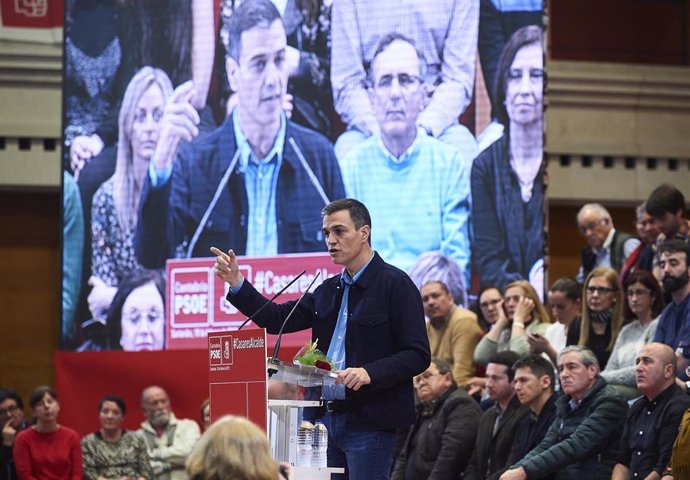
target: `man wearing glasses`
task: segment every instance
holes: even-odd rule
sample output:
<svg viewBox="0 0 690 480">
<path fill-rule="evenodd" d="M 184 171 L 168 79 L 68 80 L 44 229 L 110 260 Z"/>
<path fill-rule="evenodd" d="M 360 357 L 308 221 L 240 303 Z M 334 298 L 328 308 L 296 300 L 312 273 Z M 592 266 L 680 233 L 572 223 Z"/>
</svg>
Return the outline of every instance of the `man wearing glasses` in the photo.
<svg viewBox="0 0 690 480">
<path fill-rule="evenodd" d="M 614 227 L 610 214 L 603 206 L 597 203 L 590 203 L 584 205 L 577 214 L 577 225 L 580 233 L 585 239 L 588 245 L 581 251 L 581 264 L 577 279 L 581 284 L 589 273 L 597 267 L 608 267 L 620 272 L 628 257 L 640 245 L 640 240 L 627 233 L 617 231 Z"/>
<path fill-rule="evenodd" d="M 0 480 L 16 480 L 18 477 L 15 468 L 12 454 L 15 440 L 17 434 L 29 426 L 28 422 L 24 419 L 23 406 L 23 401 L 17 392 L 12 389 L 9 388 L 5 389 L 0 389 L 0 426 L 2 429 L 2 444 L 0 447 Z"/>
<path fill-rule="evenodd" d="M 414 386 L 420 402 L 417 408 L 416 421 L 407 438 L 401 453 L 397 460 L 390 480 L 424 480 L 438 478 L 458 478 L 464 470 L 473 450 L 477 429 L 478 421 L 481 411 L 476 401 L 457 385 L 453 377 L 450 364 L 439 358 L 434 357 L 426 371 L 414 378 Z"/>
<path fill-rule="evenodd" d="M 411 40 L 395 32 L 386 36 L 380 42 L 373 59 L 368 92 L 381 133 L 369 138 L 342 159 L 341 168 L 347 195 L 362 202 L 368 206 L 373 221 L 384 234 L 373 237 L 373 247 L 384 259 L 408 272 L 419 255 L 429 251 L 439 251 L 455 261 L 465 276 L 465 281 L 469 281 L 469 232 L 470 190 L 469 179 L 471 159 L 462 157 L 455 149 L 426 134 L 417 124 L 417 119 L 425 104 L 425 94 L 422 86 L 425 68 L 423 59 Z M 405 216 L 406 222 L 400 222 L 401 215 Z"/>
</svg>

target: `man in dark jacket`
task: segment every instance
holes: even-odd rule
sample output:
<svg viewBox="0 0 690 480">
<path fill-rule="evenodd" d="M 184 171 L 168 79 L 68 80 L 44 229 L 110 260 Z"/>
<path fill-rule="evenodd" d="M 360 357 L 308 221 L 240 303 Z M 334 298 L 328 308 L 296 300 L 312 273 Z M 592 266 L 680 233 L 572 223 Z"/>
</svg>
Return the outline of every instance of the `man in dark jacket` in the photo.
<svg viewBox="0 0 690 480">
<path fill-rule="evenodd" d="M 520 356 L 516 353 L 511 351 L 502 351 L 495 355 L 487 365 L 486 374 L 488 395 L 496 403 L 486 411 L 480 418 L 474 452 L 465 472 L 465 480 L 497 480 L 507 466 L 517 426 L 527 413 L 529 409 L 521 406 L 513 387 L 514 371 L 513 366 Z"/>
<path fill-rule="evenodd" d="M 446 361 L 434 357 L 428 369 L 413 380 L 420 403 L 417 407 L 417 421 L 408 436 L 402 451 L 396 462 L 391 480 L 457 480 L 465 467 L 474 447 L 478 421 L 481 410 L 475 400 L 462 389 L 458 389 L 452 374 L 452 367 Z"/>
<path fill-rule="evenodd" d="M 319 251 L 323 244 L 320 210 L 331 201 L 343 197 L 345 192 L 339 168 L 331 145 L 325 137 L 289 121 L 282 108 L 287 86 L 286 35 L 280 14 L 269 0 L 255 0 L 242 3 L 232 15 L 229 25 L 227 72 L 232 88 L 238 96 L 238 105 L 218 129 L 180 147 L 177 156 L 154 153 L 142 194 L 140 219 L 137 226 L 136 249 L 138 261 L 147 268 L 162 268 L 166 258 L 207 256 L 212 245 L 233 245 L 237 254 L 257 256 Z M 167 121 L 176 107 L 168 105 L 163 118 L 162 134 L 179 127 L 174 119 Z M 160 138 L 161 148 L 170 148 L 170 143 Z"/>
<path fill-rule="evenodd" d="M 388 478 L 391 468 L 396 428 L 409 427 L 415 420 L 413 386 L 412 378 L 426 370 L 430 361 L 429 344 L 425 329 L 421 296 L 410 278 L 402 271 L 384 262 L 370 245 L 371 218 L 365 206 L 354 198 L 333 201 L 323 209 L 323 234 L 332 262 L 344 267 L 343 273 L 324 280 L 312 294 L 306 294 L 298 306 L 295 301 L 266 305 L 267 300 L 243 277 L 233 250 L 224 253 L 216 248 L 211 249 L 217 256 L 215 267 L 216 275 L 230 285 L 227 299 L 245 315 L 254 314 L 254 322 L 271 333 L 277 333 L 285 322 L 284 332 L 294 332 L 312 328 L 312 336 L 340 369 L 337 373 L 337 385 L 324 385 L 323 392 L 327 412 L 321 417 L 329 432 L 328 465 L 332 467 L 346 467 L 346 475 L 355 480 Z M 255 314 L 261 306 L 267 307 Z"/>
<path fill-rule="evenodd" d="M 501 480 L 535 480 L 552 476 L 558 480 L 609 480 L 617 458 L 618 449 L 627 411 L 627 403 L 599 374 L 599 364 L 592 351 L 582 346 L 570 346 L 561 351 L 558 357 L 558 370 L 564 395 L 557 402 L 557 417 L 549 429 L 543 441 L 501 476 Z"/>
<path fill-rule="evenodd" d="M 514 388 L 517 396 L 521 404 L 529 408 L 530 412 L 522 419 L 517 428 L 509 461 L 509 465 L 515 464 L 540 443 L 556 417 L 556 404 L 557 397 L 554 392 L 555 376 L 552 363 L 541 355 L 535 355 L 518 360 L 513 367 L 515 371 Z"/>
<path fill-rule="evenodd" d="M 0 389 L 0 429 L 2 429 L 2 443 L 0 446 L 0 480 L 15 480 L 18 478 L 13 458 L 13 448 L 15 443 L 16 435 L 21 431 L 29 427 L 29 423 L 25 420 L 23 409 L 24 405 L 22 400 L 18 393 L 13 389 L 10 388 Z"/>
</svg>

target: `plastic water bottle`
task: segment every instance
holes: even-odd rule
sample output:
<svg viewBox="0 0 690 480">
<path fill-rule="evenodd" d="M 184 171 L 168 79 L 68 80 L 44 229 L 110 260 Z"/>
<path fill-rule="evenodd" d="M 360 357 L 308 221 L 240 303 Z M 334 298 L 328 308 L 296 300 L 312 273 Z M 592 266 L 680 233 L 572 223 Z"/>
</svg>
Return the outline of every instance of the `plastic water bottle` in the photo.
<svg viewBox="0 0 690 480">
<path fill-rule="evenodd" d="M 307 421 L 302 421 L 299 426 L 297 432 L 297 447 L 296 466 L 301 467 L 310 467 L 312 462 L 313 446 L 313 439 L 314 425 Z"/>
<path fill-rule="evenodd" d="M 315 468 L 325 468 L 327 465 L 328 434 L 326 426 L 322 422 L 317 422 L 313 430 L 312 437 L 313 452 L 311 466 Z"/>
</svg>

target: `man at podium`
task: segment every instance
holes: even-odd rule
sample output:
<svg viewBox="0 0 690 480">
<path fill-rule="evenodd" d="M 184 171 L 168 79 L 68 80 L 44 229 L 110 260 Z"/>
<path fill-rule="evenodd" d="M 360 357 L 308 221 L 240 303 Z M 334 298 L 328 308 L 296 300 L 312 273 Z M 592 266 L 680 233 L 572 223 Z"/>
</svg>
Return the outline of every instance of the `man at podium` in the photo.
<svg viewBox="0 0 690 480">
<path fill-rule="evenodd" d="M 341 199 L 330 203 L 322 210 L 324 239 L 333 262 L 344 267 L 342 274 L 327 279 L 312 293 L 307 293 L 285 326 L 285 333 L 312 328 L 312 335 L 339 367 L 337 385 L 323 390 L 324 407 L 321 419 L 329 431 L 328 467 L 345 467 L 344 479 L 388 479 L 391 468 L 395 429 L 414 423 L 413 377 L 426 370 L 430 362 L 430 353 L 421 298 L 413 282 L 403 271 L 384 262 L 371 246 L 371 219 L 367 209 L 359 200 Z M 210 250 L 216 255 L 215 270 L 217 276 L 230 285 L 227 299 L 245 315 L 253 314 L 268 301 L 241 275 L 233 249 L 225 253 L 214 247 Z M 253 319 L 270 333 L 278 333 L 296 301 L 268 305 Z"/>
</svg>

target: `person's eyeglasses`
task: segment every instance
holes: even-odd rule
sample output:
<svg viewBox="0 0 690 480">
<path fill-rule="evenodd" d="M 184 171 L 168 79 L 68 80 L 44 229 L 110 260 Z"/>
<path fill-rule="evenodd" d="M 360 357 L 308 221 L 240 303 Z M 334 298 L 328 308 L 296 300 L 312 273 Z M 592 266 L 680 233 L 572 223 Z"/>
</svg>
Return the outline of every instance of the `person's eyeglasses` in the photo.
<svg viewBox="0 0 690 480">
<path fill-rule="evenodd" d="M 526 70 L 515 68 L 509 70 L 508 75 L 508 81 L 519 81 L 523 79 L 528 74 L 530 82 L 535 83 L 542 81 L 545 74 L 545 70 L 540 68 L 533 68 Z"/>
<path fill-rule="evenodd" d="M 495 298 L 497 299 L 492 299 L 487 301 L 481 302 L 480 303 L 480 308 L 486 309 L 487 308 L 491 306 L 494 306 L 500 303 L 503 299 L 499 298 Z"/>
<path fill-rule="evenodd" d="M 3 416 L 8 415 L 12 413 L 18 409 L 18 406 L 16 405 L 11 405 L 4 409 L 0 409 L 0 416 Z"/>
<path fill-rule="evenodd" d="M 596 221 L 585 224 L 579 225 L 578 228 L 579 232 L 583 235 L 587 233 L 587 231 L 593 230 L 597 228 L 597 227 L 607 221 L 605 220 L 607 219 L 601 219 Z"/>
<path fill-rule="evenodd" d="M 650 295 L 651 295 L 651 291 L 646 289 L 637 289 L 635 290 L 628 290 L 626 293 L 627 296 L 630 297 L 636 296 L 639 297 Z"/>
<path fill-rule="evenodd" d="M 383 90 L 387 90 L 391 88 L 393 84 L 394 79 L 396 79 L 401 89 L 406 90 L 411 88 L 421 82 L 421 78 L 418 76 L 411 75 L 404 73 L 400 73 L 396 75 L 384 75 L 380 78 L 376 84 L 377 89 Z"/>
<path fill-rule="evenodd" d="M 569 306 L 566 304 L 551 304 L 551 307 L 558 310 L 564 310 Z"/>
<path fill-rule="evenodd" d="M 415 377 L 414 376 L 413 382 L 415 386 L 419 385 L 423 379 L 425 382 L 431 379 L 433 377 L 441 374 L 440 372 L 436 373 L 434 373 L 427 371 Z"/>
<path fill-rule="evenodd" d="M 603 287 L 589 286 L 585 288 L 587 292 L 592 295 L 595 293 L 602 295 L 615 292 L 617 290 L 607 287 Z"/>
</svg>

